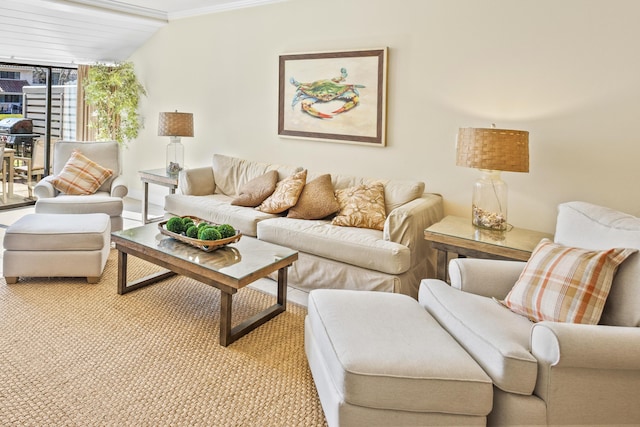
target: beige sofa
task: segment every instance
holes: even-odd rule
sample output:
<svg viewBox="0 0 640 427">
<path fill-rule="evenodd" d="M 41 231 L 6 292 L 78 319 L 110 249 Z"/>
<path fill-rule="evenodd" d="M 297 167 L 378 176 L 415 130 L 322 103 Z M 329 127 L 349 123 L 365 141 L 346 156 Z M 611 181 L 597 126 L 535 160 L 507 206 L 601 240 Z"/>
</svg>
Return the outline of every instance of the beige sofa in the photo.
<svg viewBox="0 0 640 427">
<path fill-rule="evenodd" d="M 289 270 L 289 285 L 307 291 L 318 288 L 340 288 L 404 293 L 416 297 L 420 280 L 433 274 L 434 256 L 423 236 L 423 230 L 443 217 L 443 206 L 441 196 L 424 192 L 424 183 L 417 181 L 386 180 L 384 193 L 386 213 L 384 231 L 332 225 L 330 219 L 308 220 L 288 218 L 282 214 L 278 215 L 264 213 L 253 208 L 229 204 L 244 184 L 271 170 L 276 170 L 281 180 L 304 168 L 300 166 L 278 165 L 214 154 L 212 166 L 180 171 L 178 193 L 166 195 L 164 209 L 168 215 L 192 215 L 217 223 L 228 223 L 239 229 L 244 235 L 299 250 L 299 259 Z M 370 178 L 331 174 L 334 190 L 351 187 L 363 183 L 378 181 Z M 307 183 L 324 172 L 309 170 L 307 177 Z"/>
</svg>

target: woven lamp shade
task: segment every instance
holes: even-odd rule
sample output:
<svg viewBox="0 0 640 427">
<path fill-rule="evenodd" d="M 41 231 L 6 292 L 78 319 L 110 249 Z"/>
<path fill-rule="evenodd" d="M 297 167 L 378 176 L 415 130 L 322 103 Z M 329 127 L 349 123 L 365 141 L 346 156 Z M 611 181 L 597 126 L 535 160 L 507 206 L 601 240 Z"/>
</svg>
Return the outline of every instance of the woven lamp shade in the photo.
<svg viewBox="0 0 640 427">
<path fill-rule="evenodd" d="M 529 132 L 525 131 L 488 128 L 459 128 L 457 143 L 457 154 L 456 165 L 478 169 L 517 172 L 529 172 L 529 157 L 528 142 Z"/>
<path fill-rule="evenodd" d="M 158 131 L 158 136 L 165 136 L 188 137 L 193 137 L 194 133 L 193 126 L 193 113 L 167 112 L 162 112 L 159 114 Z"/>
</svg>

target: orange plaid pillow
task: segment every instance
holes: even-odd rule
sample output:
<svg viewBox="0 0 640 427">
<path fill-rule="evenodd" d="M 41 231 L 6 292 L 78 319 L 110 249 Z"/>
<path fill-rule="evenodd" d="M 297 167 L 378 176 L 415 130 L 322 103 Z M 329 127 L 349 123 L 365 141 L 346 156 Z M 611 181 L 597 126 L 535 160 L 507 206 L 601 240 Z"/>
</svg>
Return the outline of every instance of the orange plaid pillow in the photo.
<svg viewBox="0 0 640 427">
<path fill-rule="evenodd" d="M 527 317 L 533 321 L 549 321 L 590 324 L 598 324 L 617 268 L 626 258 L 638 250 L 634 249 L 615 248 L 603 251 L 594 251 L 564 246 L 554 243 L 547 239 L 543 239 L 534 250 L 518 280 L 503 302 L 510 310 Z"/>
<path fill-rule="evenodd" d="M 70 158 L 65 165 L 61 172 L 50 181 L 57 190 L 63 193 L 71 195 L 87 195 L 95 193 L 100 187 L 105 182 L 113 175 L 113 171 L 105 168 L 93 161 L 89 159 L 76 150 L 72 154 Z"/>
</svg>

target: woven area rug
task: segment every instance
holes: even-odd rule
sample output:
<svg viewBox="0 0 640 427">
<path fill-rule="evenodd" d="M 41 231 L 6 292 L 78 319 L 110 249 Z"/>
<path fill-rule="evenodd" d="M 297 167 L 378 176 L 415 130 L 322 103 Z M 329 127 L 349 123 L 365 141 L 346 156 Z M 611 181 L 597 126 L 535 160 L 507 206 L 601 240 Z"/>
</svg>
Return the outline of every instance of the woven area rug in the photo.
<svg viewBox="0 0 640 427">
<path fill-rule="evenodd" d="M 326 424 L 304 352 L 304 308 L 289 303 L 286 311 L 226 348 L 219 345 L 219 290 L 179 275 L 123 296 L 117 295 L 117 252 L 112 250 L 101 280 L 96 284 L 87 284 L 84 279 L 28 279 L 9 286 L 0 278 L 0 426 L 322 426 Z M 234 324 L 272 304 L 275 298 L 247 287 L 234 296 Z M 131 280 L 155 272 L 159 267 L 130 256 L 128 273 Z"/>
</svg>

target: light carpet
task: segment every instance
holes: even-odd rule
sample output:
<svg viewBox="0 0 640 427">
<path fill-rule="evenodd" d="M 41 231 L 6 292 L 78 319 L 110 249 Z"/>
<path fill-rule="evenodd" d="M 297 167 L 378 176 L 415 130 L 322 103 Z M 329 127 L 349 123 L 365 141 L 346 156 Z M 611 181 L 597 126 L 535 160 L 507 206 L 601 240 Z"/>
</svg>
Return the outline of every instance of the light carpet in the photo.
<svg viewBox="0 0 640 427">
<path fill-rule="evenodd" d="M 178 276 L 122 296 L 117 294 L 117 252 L 112 250 L 101 280 L 96 284 L 88 284 L 81 278 L 22 280 L 12 286 L 0 279 L 0 426 L 322 426 L 326 424 L 304 352 L 304 308 L 289 303 L 286 311 L 226 348 L 219 345 L 219 290 L 182 276 Z M 233 297 L 234 325 L 274 303 L 274 297 L 245 287 Z M 159 267 L 130 256 L 128 271 L 131 280 L 155 272 Z"/>
</svg>

